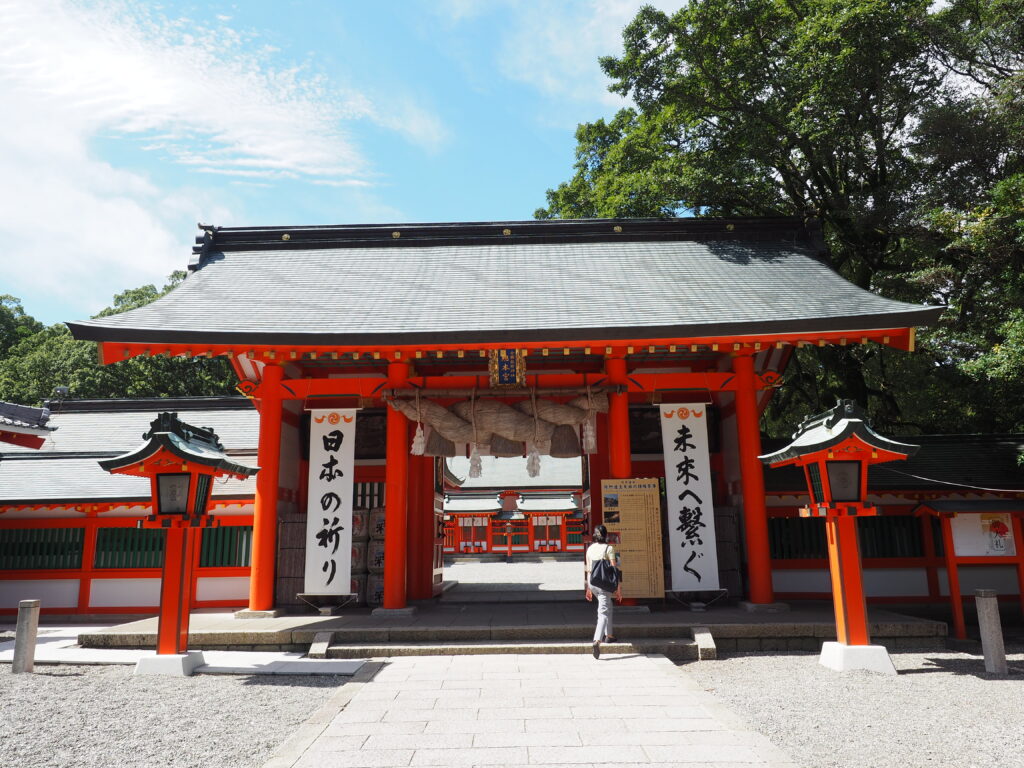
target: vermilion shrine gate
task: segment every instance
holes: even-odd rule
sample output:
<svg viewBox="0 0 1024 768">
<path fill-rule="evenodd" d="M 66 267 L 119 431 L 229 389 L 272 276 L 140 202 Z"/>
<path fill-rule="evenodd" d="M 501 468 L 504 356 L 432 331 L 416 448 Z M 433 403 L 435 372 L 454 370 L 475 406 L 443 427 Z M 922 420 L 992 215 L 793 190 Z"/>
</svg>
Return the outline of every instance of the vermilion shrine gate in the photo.
<svg viewBox="0 0 1024 768">
<path fill-rule="evenodd" d="M 227 357 L 261 412 L 249 608 L 258 611 L 274 608 L 278 515 L 304 507 L 307 471 L 300 441 L 303 410 L 381 406 L 386 399 L 415 392 L 444 404 L 467 398 L 515 403 L 540 395 L 560 403 L 597 389 L 608 394 L 607 414 L 597 414 L 597 451 L 589 460 L 589 487 L 599 488 L 601 479 L 665 474 L 658 462 L 635 462 L 630 447 L 630 405 L 702 402 L 717 408 L 719 449 L 714 458 L 716 505 L 730 502 L 742 507 L 746 596 L 754 605 L 773 602 L 758 418 L 796 346 L 874 344 L 912 350 L 915 326 L 933 323 L 943 309 L 888 300 L 853 286 L 821 262 L 824 246 L 816 224 L 797 220 L 609 220 L 318 227 L 202 228 L 185 283 L 151 305 L 117 315 L 69 324 L 76 338 L 98 341 L 104 364 L 139 356 Z M 407 414 L 388 408 L 384 466 L 356 466 L 356 480 L 383 479 L 386 511 L 384 607 L 391 610 L 430 596 L 439 588 L 439 542 L 434 498 L 435 462 L 431 457 L 409 455 L 413 434 Z M 489 364 L 510 358 L 522 364 L 517 388 L 492 389 Z M 591 524 L 602 518 L 600 493 L 591 492 Z"/>
</svg>

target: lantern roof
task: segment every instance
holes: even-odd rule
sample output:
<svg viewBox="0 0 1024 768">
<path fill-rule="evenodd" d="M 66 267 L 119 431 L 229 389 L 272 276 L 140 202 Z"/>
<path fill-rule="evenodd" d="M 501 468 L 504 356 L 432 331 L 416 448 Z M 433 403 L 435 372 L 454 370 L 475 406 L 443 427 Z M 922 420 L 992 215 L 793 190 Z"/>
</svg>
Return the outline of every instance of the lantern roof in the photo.
<svg viewBox="0 0 1024 768">
<path fill-rule="evenodd" d="M 175 412 L 161 412 L 151 423 L 149 431 L 142 435 L 147 442 L 132 451 L 112 458 L 99 461 L 100 467 L 109 472 L 120 471 L 129 474 L 142 474 L 136 469 L 133 473 L 129 470 L 160 452 L 167 452 L 184 462 L 212 469 L 217 475 L 253 476 L 260 469 L 237 463 L 226 455 L 217 435 L 211 428 L 194 426 L 181 421 Z"/>
<path fill-rule="evenodd" d="M 781 450 L 758 457 L 766 464 L 773 466 L 794 461 L 805 456 L 828 450 L 854 437 L 870 448 L 891 454 L 883 460 L 915 455 L 921 446 L 894 441 L 880 435 L 870 428 L 865 411 L 852 400 L 840 400 L 835 407 L 826 412 L 809 417 L 802 422 L 793 436 L 793 441 Z"/>
</svg>

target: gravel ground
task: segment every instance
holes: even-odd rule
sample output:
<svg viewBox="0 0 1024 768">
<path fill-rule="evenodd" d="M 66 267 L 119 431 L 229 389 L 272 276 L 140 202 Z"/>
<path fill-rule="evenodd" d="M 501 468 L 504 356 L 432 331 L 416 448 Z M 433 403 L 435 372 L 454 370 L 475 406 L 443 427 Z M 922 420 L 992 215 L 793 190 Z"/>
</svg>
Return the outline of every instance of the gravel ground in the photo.
<svg viewBox="0 0 1024 768">
<path fill-rule="evenodd" d="M 110 766 L 234 768 L 255 768 L 263 764 L 286 738 L 347 679 L 334 676 L 196 676 L 187 678 L 133 677 L 133 666 L 37 666 L 34 674 L 11 675 L 9 665 L 0 665 L 0 765 L 24 768 L 106 768 Z"/>
<path fill-rule="evenodd" d="M 840 674 L 819 666 L 817 654 L 777 655 L 764 654 L 732 655 L 713 662 L 688 664 L 685 669 L 726 705 L 806 768 L 916 768 L 924 766 L 957 766 L 961 768 L 1005 768 L 1024 765 L 1024 735 L 1020 720 L 1024 707 L 1024 645 L 1008 648 L 1011 676 L 1000 679 L 985 673 L 982 657 L 952 652 L 899 653 L 891 656 L 900 675 L 893 677 L 861 672 Z"/>
</svg>

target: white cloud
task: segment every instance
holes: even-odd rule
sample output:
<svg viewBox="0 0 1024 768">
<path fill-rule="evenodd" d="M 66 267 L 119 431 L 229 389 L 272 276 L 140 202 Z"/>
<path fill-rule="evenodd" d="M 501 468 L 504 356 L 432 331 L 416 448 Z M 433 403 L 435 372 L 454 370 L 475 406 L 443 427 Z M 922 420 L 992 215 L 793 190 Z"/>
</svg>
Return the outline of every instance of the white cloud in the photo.
<svg viewBox="0 0 1024 768">
<path fill-rule="evenodd" d="M 622 30 L 643 5 L 652 5 L 671 13 L 683 5 L 686 0 L 544 0 L 528 3 L 505 0 L 500 12 L 502 23 L 493 25 L 499 43 L 494 47 L 498 69 L 506 79 L 530 85 L 554 101 L 570 100 L 574 102 L 595 103 L 614 108 L 622 107 L 627 103 L 621 96 L 608 92 L 609 81 L 597 62 L 601 56 L 622 54 Z M 489 13 L 498 14 L 496 2 L 483 3 L 472 0 L 440 0 L 435 9 L 454 25 Z"/>
<path fill-rule="evenodd" d="M 600 68 L 598 60 L 601 56 L 622 54 L 622 31 L 643 5 L 652 5 L 670 12 L 684 4 L 679 0 L 672 2 L 653 2 L 649 0 L 583 0 L 578 2 L 546 2 L 516 16 L 517 22 L 502 44 L 500 66 L 506 77 L 530 84 L 552 97 L 572 99 L 578 101 L 597 101 L 611 107 L 620 107 L 626 104 L 622 97 L 607 90 L 609 81 Z"/>
<path fill-rule="evenodd" d="M 219 26 L 203 27 L 190 20 L 158 18 L 134 4 L 118 2 L 73 3 L 68 0 L 0 0 L 0 98 L 6 116 L 0 125 L 0 227 L 6 248 L 0 257 L 0 293 L 10 292 L 25 298 L 27 311 L 47 321 L 80 318 L 107 305 L 113 292 L 162 279 L 183 266 L 197 219 L 230 225 L 235 217 L 229 206 L 202 188 L 164 189 L 142 173 L 125 170 L 101 158 L 98 141 L 131 139 L 133 148 L 196 171 L 252 183 L 290 178 L 358 189 L 374 184 L 375 173 L 344 129 L 351 120 L 363 120 L 396 132 L 429 151 L 445 140 L 445 131 L 436 118 L 412 104 L 392 104 L 380 111 L 369 97 L 330 83 L 303 65 L 274 66 L 275 49 L 225 25 L 231 19 L 218 17 Z M 58 304 L 59 318 L 40 312 L 32 302 Z"/>
<path fill-rule="evenodd" d="M 356 100 L 338 103 L 321 79 L 297 67 L 274 70 L 261 52 L 252 53 L 244 36 L 228 27 L 204 28 L 144 16 L 129 6 L 105 4 L 87 8 L 53 0 L 5 3 L 0 9 L 9 36 L 0 52 L 0 66 L 7 88 L 30 96 L 39 106 L 53 108 L 86 130 L 148 135 L 160 132 L 162 148 L 180 162 L 214 167 L 285 168 L 302 175 L 347 176 L 360 173 L 365 163 L 340 127 L 342 120 L 367 116 L 366 105 Z"/>
</svg>

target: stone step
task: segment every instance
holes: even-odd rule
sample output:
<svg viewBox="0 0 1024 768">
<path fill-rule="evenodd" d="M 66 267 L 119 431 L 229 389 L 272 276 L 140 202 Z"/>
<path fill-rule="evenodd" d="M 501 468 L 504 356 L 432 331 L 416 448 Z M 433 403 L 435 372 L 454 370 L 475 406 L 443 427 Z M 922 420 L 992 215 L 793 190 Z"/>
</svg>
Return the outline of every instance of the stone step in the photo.
<svg viewBox="0 0 1024 768">
<path fill-rule="evenodd" d="M 333 643 L 326 650 L 326 658 L 338 659 L 401 656 L 545 654 L 592 654 L 592 644 L 588 642 L 575 642 L 539 641 L 535 642 L 444 642 L 390 643 L 385 645 L 346 643 Z M 644 653 L 660 653 L 674 660 L 695 660 L 699 658 L 698 644 L 693 639 L 638 638 L 633 640 L 602 644 L 601 651 L 605 654 Z"/>
<path fill-rule="evenodd" d="M 481 589 L 464 589 L 460 587 L 446 592 L 440 597 L 440 602 L 444 604 L 473 604 L 544 603 L 575 603 L 580 601 L 580 589 L 536 591 L 532 590 L 510 590 L 496 591 Z"/>
<path fill-rule="evenodd" d="M 529 624 L 513 626 L 463 625 L 435 626 L 390 626 L 342 628 L 332 630 L 332 644 L 357 644 L 362 645 L 394 643 L 401 644 L 429 643 L 446 644 L 470 642 L 497 643 L 548 642 L 584 642 L 593 635 L 593 623 L 583 624 Z M 621 636 L 692 640 L 692 627 L 667 624 L 663 625 L 646 625 L 620 620 L 615 625 Z"/>
</svg>

